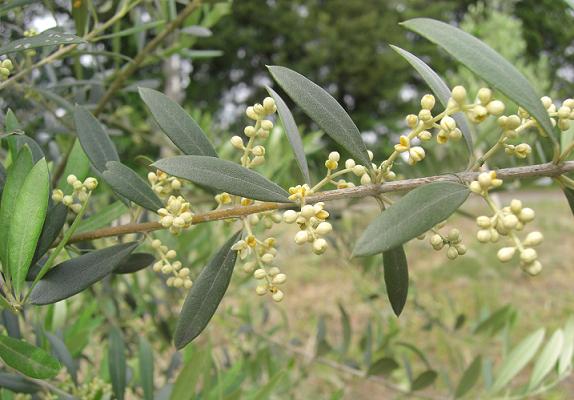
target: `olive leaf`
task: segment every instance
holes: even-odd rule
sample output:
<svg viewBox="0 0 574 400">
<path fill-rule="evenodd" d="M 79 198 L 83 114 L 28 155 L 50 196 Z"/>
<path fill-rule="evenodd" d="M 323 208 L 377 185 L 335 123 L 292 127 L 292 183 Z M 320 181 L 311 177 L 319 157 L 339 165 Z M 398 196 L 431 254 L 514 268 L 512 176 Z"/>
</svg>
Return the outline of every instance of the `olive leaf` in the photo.
<svg viewBox="0 0 574 400">
<path fill-rule="evenodd" d="M 6 171 L 2 163 L 0 163 L 0 198 L 1 198 L 3 190 L 6 180 Z M 1 202 L 0 204 L 1 206 Z"/>
<path fill-rule="evenodd" d="M 34 165 L 32 159 L 32 154 L 29 147 L 25 146 L 19 153 L 15 161 L 10 167 L 7 172 L 7 176 L 2 195 L 2 200 L 0 204 L 0 259 L 5 266 L 6 262 L 7 240 L 10 226 L 10 220 L 13 214 L 14 208 L 16 204 L 16 200 L 22 186 L 26 177 Z M 6 269 L 4 272 L 7 273 Z"/>
<path fill-rule="evenodd" d="M 237 256 L 237 252 L 231 249 L 242 233 L 238 232 L 226 242 L 205 267 L 195 281 L 189 293 L 186 298 L 175 329 L 174 340 L 176 346 L 179 350 L 184 347 L 199 335 L 207 325 L 218 307 L 229 285 Z"/>
<path fill-rule="evenodd" d="M 400 316 L 407 299 L 409 282 L 409 274 L 407 261 L 403 246 L 399 246 L 383 252 L 383 256 L 384 278 L 388 297 L 395 315 Z"/>
<path fill-rule="evenodd" d="M 566 187 L 564 187 L 563 190 L 564 193 L 568 202 L 570 208 L 573 214 L 574 214 L 574 189 Z"/>
<path fill-rule="evenodd" d="M 106 169 L 106 163 L 110 161 L 120 161 L 117 151 L 113 143 L 104 129 L 95 117 L 87 110 L 83 106 L 76 105 L 74 112 L 74 119 L 76 128 L 76 132 L 83 150 L 90 160 L 92 165 L 99 173 L 103 173 Z"/>
<path fill-rule="evenodd" d="M 388 357 L 382 357 L 369 366 L 367 373 L 367 376 L 378 375 L 387 375 L 396 369 L 399 368 L 399 364 L 392 358 Z"/>
<path fill-rule="evenodd" d="M 67 184 L 67 178 L 70 174 L 74 174 L 79 180 L 83 181 L 87 178 L 90 171 L 90 161 L 83 149 L 80 141 L 76 139 L 73 145 L 64 170 L 60 179 L 59 178 L 58 186 L 64 193 L 68 194 L 72 192 L 73 188 Z"/>
<path fill-rule="evenodd" d="M 77 367 L 73 358 L 71 354 L 63 340 L 59 337 L 49 332 L 45 332 L 46 339 L 50 342 L 52 352 L 57 359 L 65 366 L 69 373 L 73 381 L 77 384 Z"/>
<path fill-rule="evenodd" d="M 37 244 L 40 237 L 46 216 L 48 206 L 50 187 L 48 166 L 44 158 L 35 164 L 26 177 L 16 199 L 10 220 L 6 253 L 7 264 L 12 278 L 14 290 L 19 295 L 34 256 Z"/>
<path fill-rule="evenodd" d="M 155 261 L 155 257 L 153 255 L 146 253 L 134 253 L 125 258 L 113 271 L 116 274 L 128 274 L 136 272 L 141 270 L 149 266 Z"/>
<path fill-rule="evenodd" d="M 541 97 L 530 84 L 526 78 L 508 61 L 487 45 L 473 36 L 455 27 L 443 22 L 427 18 L 416 18 L 400 23 L 406 28 L 420 34 L 443 48 L 452 56 L 499 91 L 529 112 L 537 121 L 549 137 L 556 143 L 555 133 L 548 114 L 540 100 Z"/>
<path fill-rule="evenodd" d="M 451 97 L 451 91 L 441 77 L 423 61 L 411 53 L 397 46 L 390 45 L 390 47 L 405 59 L 421 76 L 444 107 L 447 107 L 449 98 Z M 464 137 L 469 153 L 472 154 L 473 150 L 473 142 L 470 127 L 464 114 L 459 112 L 451 116 L 455 119 L 455 120 Z"/>
<path fill-rule="evenodd" d="M 494 393 L 503 389 L 528 363 L 534 356 L 543 341 L 545 334 L 545 330 L 541 328 L 524 339 L 515 347 L 511 351 L 503 362 L 499 369 L 495 380 L 491 388 L 491 392 Z"/>
<path fill-rule="evenodd" d="M 149 108 L 156 121 L 162 130 L 180 150 L 189 155 L 199 155 L 217 157 L 217 153 L 200 127 L 181 106 L 163 94 L 155 90 L 147 88 L 139 88 L 139 92 L 142 99 Z"/>
<path fill-rule="evenodd" d="M 535 389 L 543 380 L 546 376 L 556 365 L 563 349 L 564 339 L 564 335 L 562 330 L 558 329 L 550 339 L 542 351 L 535 364 L 534 365 L 528 387 L 531 390 Z"/>
<path fill-rule="evenodd" d="M 440 222 L 443 221 L 459 208 L 469 195 L 469 189 L 464 185 L 452 182 L 436 182 L 421 186 L 413 190 L 378 216 L 366 229 L 356 243 L 353 252 L 353 256 L 365 256 L 377 254 L 394 248 L 424 233 Z"/>
<path fill-rule="evenodd" d="M 5 364 L 15 369 L 25 375 L 33 378 L 42 379 L 52 378 L 58 373 L 61 367 L 57 359 L 44 350 L 28 343 L 5 335 L 0 335 L 0 357 Z"/>
<path fill-rule="evenodd" d="M 140 384 L 143 390 L 144 400 L 154 400 L 154 358 L 153 349 L 150 343 L 146 340 L 145 336 L 140 336 L 138 353 L 140 378 Z"/>
<path fill-rule="evenodd" d="M 266 89 L 270 95 L 274 100 L 276 104 L 278 114 L 283 124 L 286 135 L 289 141 L 297 162 L 297 163 L 306 183 L 310 184 L 310 177 L 306 158 L 300 133 L 292 115 L 284 100 L 272 89 L 266 86 Z"/>
<path fill-rule="evenodd" d="M 482 356 L 477 356 L 467 368 L 464 372 L 456 388 L 454 396 L 456 398 L 460 398 L 464 396 L 475 385 L 478 380 L 480 376 L 482 365 Z"/>
<path fill-rule="evenodd" d="M 411 385 L 411 391 L 416 391 L 421 390 L 433 384 L 438 376 L 437 372 L 433 370 L 428 370 L 423 372 L 418 376 L 414 380 Z"/>
<path fill-rule="evenodd" d="M 302 75 L 290 69 L 279 66 L 268 66 L 270 73 L 280 86 L 299 107 L 314 121 L 335 141 L 349 152 L 354 159 L 359 163 L 370 169 L 371 162 L 365 145 L 358 129 L 350 117 L 339 103 L 326 91 Z"/>
<path fill-rule="evenodd" d="M 0 47 L 0 54 L 6 54 L 16 52 L 21 52 L 27 50 L 48 46 L 52 46 L 64 44 L 76 44 L 85 43 L 85 41 L 81 38 L 69 33 L 62 32 L 57 28 L 52 28 L 33 36 L 15 40 L 6 45 L 7 46 Z"/>
<path fill-rule="evenodd" d="M 68 212 L 68 208 L 64 205 L 60 203 L 55 205 L 48 209 L 45 221 L 43 226 L 42 231 L 37 243 L 33 259 L 32 264 L 36 263 L 49 249 L 52 244 L 56 240 L 64 225 L 65 224 Z"/>
<path fill-rule="evenodd" d="M 108 365 L 111 383 L 112 383 L 112 388 L 116 399 L 123 400 L 125 396 L 126 383 L 127 379 L 127 368 L 125 352 L 125 344 L 120 330 L 116 327 L 112 328 L 108 337 L 109 341 L 108 356 Z"/>
<path fill-rule="evenodd" d="M 42 390 L 41 386 L 23 377 L 24 376 L 8 373 L 0 372 L 0 388 L 4 388 L 16 393 L 32 394 Z"/>
<path fill-rule="evenodd" d="M 106 163 L 106 171 L 102 172 L 105 180 L 115 192 L 137 204 L 151 211 L 155 212 L 164 206 L 162 202 L 147 183 L 134 171 L 130 168 L 117 161 L 111 161 Z"/>
<path fill-rule="evenodd" d="M 32 290 L 30 297 L 30 303 L 38 305 L 42 305 L 54 303 L 72 296 L 78 293 L 107 276 L 140 244 L 137 242 L 130 242 L 109 247 L 91 252 L 75 258 L 65 261 L 51 269 L 38 283 Z"/>
<path fill-rule="evenodd" d="M 84 220 L 83 219 L 75 232 L 80 233 L 103 228 L 119 218 L 126 213 L 127 213 L 128 209 L 125 204 L 120 201 L 117 201 L 102 208 L 95 213 Z"/>
<path fill-rule="evenodd" d="M 214 157 L 187 155 L 185 156 L 177 156 L 160 160 L 154 163 L 153 166 L 171 175 L 223 192 L 261 201 L 280 202 L 291 202 L 288 198 L 289 194 L 279 186 L 258 173 L 232 162 Z"/>
</svg>

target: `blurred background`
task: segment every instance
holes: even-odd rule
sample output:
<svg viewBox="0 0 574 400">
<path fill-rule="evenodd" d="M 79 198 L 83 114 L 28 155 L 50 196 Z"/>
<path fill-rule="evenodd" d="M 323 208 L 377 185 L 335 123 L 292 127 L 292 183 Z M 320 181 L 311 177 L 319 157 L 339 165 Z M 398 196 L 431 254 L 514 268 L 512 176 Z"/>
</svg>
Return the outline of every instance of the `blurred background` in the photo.
<svg viewBox="0 0 574 400">
<path fill-rule="evenodd" d="M 510 190 L 497 198 L 503 204 L 517 196 L 538 213 L 535 225 L 547 239 L 539 251 L 545 270 L 538 278 L 526 278 L 517 265 L 498 263 L 495 246 L 480 244 L 474 240 L 476 228 L 472 217 L 488 210 L 475 198 L 463 207 L 471 217 L 455 216 L 447 226 L 459 228 L 470 251 L 452 262 L 441 252 L 433 252 L 426 239 L 407 245 L 411 277 L 410 297 L 400 318 L 395 318 L 386 297 L 380 256 L 350 261 L 350 246 L 378 210 L 374 201 L 335 203 L 329 206 L 336 232 L 327 255 L 320 257 L 294 246 L 292 227 L 277 227 L 270 233 L 279 239 L 278 262 L 289 277 L 284 301 L 278 305 L 254 295 L 254 282 L 238 270 L 227 295 L 206 332 L 182 354 L 175 352 L 169 342 L 184 293 L 166 287 L 161 277 L 148 270 L 138 278 L 117 277 L 90 295 L 81 295 L 68 301 L 66 317 L 50 324 L 61 331 L 68 344 L 89 361 L 82 371 L 89 381 L 103 364 L 97 345 L 105 335 L 105 319 L 129 309 L 131 317 L 123 319 L 129 348 L 142 332 L 153 339 L 158 368 L 157 388 L 171 387 L 182 365 L 201 364 L 205 372 L 195 390 L 200 398 L 250 398 L 245 393 L 259 393 L 260 398 L 381 399 L 418 397 L 439 399 L 454 389 L 465 367 L 478 355 L 484 356 L 481 379 L 485 387 L 499 361 L 520 339 L 542 326 L 550 332 L 564 325 L 574 309 L 573 274 L 574 225 L 565 197 L 548 179 L 506 184 Z M 178 153 L 152 120 L 136 91 L 139 86 L 156 88 L 179 102 L 203 128 L 225 159 L 237 159 L 228 141 L 232 135 L 241 134 L 246 123 L 245 108 L 266 96 L 265 85 L 274 86 L 265 65 L 281 65 L 294 69 L 328 90 L 351 115 L 376 159 L 383 159 L 406 128 L 405 115 L 418 112 L 420 98 L 430 90 L 414 69 L 387 45 L 394 44 L 419 56 L 452 86 L 462 84 L 473 94 L 484 84 L 436 46 L 399 26 L 399 22 L 416 17 L 434 18 L 456 25 L 492 46 L 522 72 L 542 95 L 561 101 L 574 95 L 574 9 L 564 0 L 237 0 L 225 2 L 208 2 L 134 74 L 99 117 L 117 145 L 122 161 L 144 174 L 150 160 Z M 118 69 L 136 55 L 187 2 L 148 0 L 143 2 L 109 32 L 64 60 L 47 65 L 0 95 L 0 120 L 11 107 L 24 129 L 53 160 L 59 160 L 75 137 L 70 110 L 75 102 L 93 108 Z M 71 14 L 69 1 L 23 1 L 19 9 L 0 4 L 0 40 L 6 42 L 20 37 L 27 28 L 40 31 L 57 26 L 81 35 L 82 25 Z M 158 235 L 184 256 L 196 275 L 230 227 L 201 225 L 179 237 Z M 469 156 L 463 142 L 441 147 L 428 143 L 426 159 L 415 168 L 398 166 L 401 176 L 412 177 L 463 170 Z M 302 182 L 279 123 L 267 142 L 267 164 L 258 170 L 286 188 Z M 321 179 L 328 151 L 340 150 L 299 110 L 289 102 L 301 132 L 314 180 Z M 497 138 L 494 119 L 475 132 L 477 154 L 487 149 Z M 566 400 L 574 396 L 574 381 L 568 378 L 537 398 Z M 108 222 L 116 222 L 125 211 L 109 196 L 96 199 L 95 207 L 108 207 Z M 531 135 L 525 138 L 534 148 L 528 163 L 546 162 L 550 152 Z M 118 1 L 92 1 L 100 22 L 112 16 Z M 523 164 L 502 154 L 490 161 L 497 168 Z M 198 209 L 214 206 L 207 193 L 194 189 Z M 527 380 L 527 373 L 518 377 L 517 386 Z M 40 48 L 33 60 L 47 56 Z M 375 363 L 382 359 L 392 359 L 395 364 Z M 80 343 L 75 338 L 79 331 L 86 339 Z M 135 388 L 130 398 L 139 398 Z"/>
</svg>

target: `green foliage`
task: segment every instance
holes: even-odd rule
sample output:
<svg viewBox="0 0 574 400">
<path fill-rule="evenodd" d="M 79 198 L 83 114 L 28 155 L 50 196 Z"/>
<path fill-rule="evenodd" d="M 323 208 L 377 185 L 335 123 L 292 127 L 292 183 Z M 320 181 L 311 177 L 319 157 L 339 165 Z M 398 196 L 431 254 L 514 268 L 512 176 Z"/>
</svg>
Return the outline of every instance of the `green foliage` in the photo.
<svg viewBox="0 0 574 400">
<path fill-rule="evenodd" d="M 383 263 L 385 284 L 387 288 L 387 293 L 392 307 L 395 314 L 399 317 L 406 302 L 408 292 L 409 278 L 407 261 L 403 246 L 397 246 L 399 247 L 392 248 L 383 252 Z"/>
<path fill-rule="evenodd" d="M 44 350 L 40 348 L 31 345 L 23 341 L 0 334 L 0 358 L 9 366 L 29 377 L 40 379 L 44 379 L 54 377 L 59 371 L 61 367 L 57 360 Z"/>
<path fill-rule="evenodd" d="M 232 162 L 213 157 L 203 156 L 177 156 L 156 161 L 153 166 L 171 175 L 223 192 L 262 201 L 279 202 L 290 202 L 286 191 L 274 183 L 258 173 L 240 166 Z"/>
<path fill-rule="evenodd" d="M 149 210 L 154 212 L 163 207 L 163 203 L 146 182 L 134 171 L 130 168 L 117 161 L 110 161 L 106 163 L 106 169 L 103 174 L 105 180 L 116 193 Z"/>
<path fill-rule="evenodd" d="M 7 54 L 15 52 L 22 52 L 29 50 L 47 46 L 55 46 L 63 44 L 74 44 L 85 43 L 84 40 L 70 33 L 62 32 L 57 29 L 49 29 L 34 36 L 12 41 L 8 45 L 0 47 L 0 54 Z"/>
</svg>

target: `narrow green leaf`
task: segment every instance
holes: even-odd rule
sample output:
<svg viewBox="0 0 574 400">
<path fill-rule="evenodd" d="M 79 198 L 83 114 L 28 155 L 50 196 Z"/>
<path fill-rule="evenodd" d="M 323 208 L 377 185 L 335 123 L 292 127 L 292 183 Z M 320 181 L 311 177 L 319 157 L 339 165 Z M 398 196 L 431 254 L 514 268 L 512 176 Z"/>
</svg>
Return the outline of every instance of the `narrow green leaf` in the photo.
<svg viewBox="0 0 574 400">
<path fill-rule="evenodd" d="M 482 333 L 486 333 L 491 336 L 493 336 L 506 326 L 506 325 L 510 320 L 514 312 L 513 308 L 509 304 L 498 309 L 494 312 L 487 318 L 480 322 L 474 329 L 473 333 L 477 334 Z"/>
<path fill-rule="evenodd" d="M 168 158 L 155 162 L 153 166 L 167 173 L 216 190 L 261 201 L 280 202 L 291 202 L 288 198 L 289 194 L 283 189 L 260 174 L 229 161 L 213 157 L 188 155 Z"/>
<path fill-rule="evenodd" d="M 79 139 L 81 145 L 85 153 L 91 161 L 92 165 L 98 172 L 103 173 L 106 169 L 106 163 L 109 161 L 119 161 L 119 157 L 116 149 L 113 143 L 97 119 L 87 110 L 83 106 L 76 105 L 74 112 L 74 118 L 76 129 L 76 133 Z"/>
<path fill-rule="evenodd" d="M 411 385 L 411 391 L 416 391 L 421 390 L 433 384 L 438 376 L 437 371 L 432 370 L 425 371 L 415 378 Z"/>
<path fill-rule="evenodd" d="M 396 46 L 390 45 L 390 47 L 405 59 L 421 76 L 444 107 L 447 107 L 449 98 L 451 97 L 451 91 L 439 75 L 423 61 L 413 54 Z M 465 140 L 470 154 L 473 152 L 473 142 L 470 127 L 464 114 L 460 112 L 453 115 L 458 127 L 461 131 Z"/>
<path fill-rule="evenodd" d="M 37 35 L 30 37 L 15 40 L 6 45 L 7 46 L 0 47 L 0 54 L 6 54 L 16 52 L 21 52 L 26 50 L 49 46 L 85 43 L 84 40 L 72 34 L 59 31 L 58 28 L 53 28 L 42 32 Z"/>
<path fill-rule="evenodd" d="M 120 330 L 116 327 L 112 328 L 108 337 L 109 341 L 108 356 L 108 368 L 112 385 L 113 393 L 118 400 L 123 400 L 125 396 L 126 383 L 127 379 L 127 368 L 125 352 L 125 344 Z"/>
<path fill-rule="evenodd" d="M 568 371 L 572 363 L 572 356 L 574 353 L 574 317 L 570 317 L 567 321 L 564 328 L 564 344 L 558 363 L 558 375 L 561 376 Z"/>
<path fill-rule="evenodd" d="M 74 174 L 79 180 L 83 180 L 88 177 L 90 170 L 90 161 L 83 150 L 79 140 L 75 140 L 63 173 L 58 183 L 58 187 L 67 194 L 71 193 L 74 189 L 69 185 L 67 183 L 67 178 L 70 174 Z"/>
<path fill-rule="evenodd" d="M 359 131 L 352 120 L 343 108 L 332 96 L 319 86 L 295 71 L 279 66 L 268 66 L 270 73 L 280 86 L 299 107 L 328 134 L 331 138 L 348 151 L 357 162 L 371 169 L 371 163 L 366 148 Z"/>
<path fill-rule="evenodd" d="M 521 341 L 510 353 L 503 362 L 499 369 L 491 390 L 494 393 L 503 389 L 528 363 L 534 356 L 541 344 L 544 338 L 545 332 L 543 328 L 541 328 Z"/>
<path fill-rule="evenodd" d="M 10 227 L 10 220 L 12 217 L 16 203 L 17 197 L 26 177 L 34 165 L 32 161 L 32 153 L 28 147 L 24 147 L 17 156 L 16 161 L 12 164 L 8 170 L 7 177 L 2 196 L 2 200 L 0 204 L 0 259 L 5 266 L 6 264 L 6 256 L 8 241 L 8 235 Z M 5 269 L 5 273 L 9 272 Z"/>
<path fill-rule="evenodd" d="M 84 35 L 87 28 L 88 16 L 88 1 L 77 1 L 71 0 L 72 8 L 71 12 L 74 22 L 76 30 L 77 35 L 82 36 Z"/>
<path fill-rule="evenodd" d="M 38 385 L 27 379 L 19 375 L 1 372 L 0 373 L 0 388 L 4 388 L 9 390 L 15 393 L 33 394 L 38 392 L 43 389 Z"/>
<path fill-rule="evenodd" d="M 383 256 L 384 278 L 388 297 L 396 317 L 400 315 L 406 302 L 408 293 L 409 279 L 408 265 L 406 256 L 402 245 L 383 252 Z"/>
<path fill-rule="evenodd" d="M 113 272 L 116 274 L 128 274 L 136 272 L 145 268 L 152 264 L 156 258 L 152 255 L 147 253 L 134 253 L 125 258 L 115 269 Z"/>
<path fill-rule="evenodd" d="M 469 190 L 466 185 L 450 182 L 436 182 L 419 187 L 411 191 L 399 201 L 391 206 L 372 222 L 363 233 L 355 245 L 353 256 L 365 256 L 377 254 L 394 248 L 424 233 L 440 222 L 446 219 L 461 206 L 468 196 Z"/>
<path fill-rule="evenodd" d="M 499 91 L 525 109 L 536 119 L 542 128 L 551 139 L 556 142 L 554 130 L 547 112 L 540 101 L 541 97 L 530 84 L 526 78 L 509 62 L 494 50 L 475 37 L 455 27 L 443 22 L 426 18 L 415 18 L 402 23 L 406 28 L 420 34 L 443 48 L 452 56 Z"/>
<path fill-rule="evenodd" d="M 306 158 L 300 133 L 292 115 L 288 107 L 282 98 L 272 89 L 266 86 L 266 89 L 270 95 L 275 101 L 278 114 L 281 119 L 287 137 L 291 145 L 292 150 L 300 170 L 304 178 L 306 183 L 310 184 L 310 177 Z"/>
<path fill-rule="evenodd" d="M 476 383 L 480 375 L 482 368 L 482 356 L 477 356 L 467 368 L 464 372 L 459 382 L 455 391 L 455 398 L 457 399 L 462 397 L 469 392 Z"/>
<path fill-rule="evenodd" d="M 130 35 L 146 31 L 157 27 L 161 27 L 165 25 L 165 21 L 161 20 L 157 21 L 154 21 L 137 25 L 133 27 L 106 35 L 98 36 L 98 40 L 109 39 L 117 37 L 129 36 Z"/>
<path fill-rule="evenodd" d="M 9 140 L 14 140 L 16 149 L 19 152 L 26 145 L 29 147 L 32 153 L 32 157 L 34 164 L 40 160 L 45 157 L 44 152 L 36 141 L 30 137 L 25 135 L 14 135 L 9 138 Z"/>
<path fill-rule="evenodd" d="M 351 343 L 351 324 L 349 316 L 342 303 L 338 302 L 338 306 L 341 317 L 342 342 L 340 351 L 341 355 L 345 355 L 348 351 Z"/>
<path fill-rule="evenodd" d="M 399 368 L 399 364 L 392 358 L 388 357 L 382 357 L 369 366 L 367 373 L 367 376 L 378 375 L 383 376 L 389 374 L 396 369 Z"/>
<path fill-rule="evenodd" d="M 50 304 L 72 296 L 82 291 L 111 273 L 139 244 L 138 242 L 132 242 L 117 245 L 94 251 L 72 259 L 65 261 L 51 269 L 38 283 L 33 289 L 30 295 L 30 303 L 38 305 Z"/>
<path fill-rule="evenodd" d="M 32 263 L 33 264 L 41 258 L 46 253 L 57 238 L 63 227 L 66 221 L 68 210 L 66 206 L 60 203 L 53 206 L 48 210 L 41 234 L 37 243 Z"/>
<path fill-rule="evenodd" d="M 96 213 L 82 221 L 78 227 L 75 233 L 80 233 L 89 231 L 101 228 L 107 226 L 112 222 L 119 218 L 127 212 L 128 208 L 121 201 L 117 201 L 102 208 Z"/>
<path fill-rule="evenodd" d="M 250 400 L 265 400 L 270 399 L 272 395 L 274 390 L 279 384 L 285 375 L 287 371 L 280 370 L 273 375 L 267 382 L 267 383 L 260 388 L 255 392 L 253 396 L 249 396 Z"/>
<path fill-rule="evenodd" d="M 530 380 L 528 386 L 529 390 L 536 389 L 546 376 L 554 367 L 559 359 L 564 343 L 564 333 L 560 329 L 555 332 L 546 345 L 534 365 Z"/>
<path fill-rule="evenodd" d="M 38 241 L 42 231 L 47 211 L 50 187 L 48 166 L 43 158 L 32 168 L 23 183 L 17 197 L 10 223 L 6 259 L 11 275 L 15 292 L 20 293 L 32 261 Z"/>
<path fill-rule="evenodd" d="M 165 134 L 169 137 L 176 146 L 186 154 L 191 155 L 200 155 L 204 156 L 217 157 L 217 153 L 198 124 L 189 116 L 181 106 L 163 94 L 152 89 L 144 88 L 139 88 L 139 92 L 142 99 L 149 108 L 156 121 Z"/>
<path fill-rule="evenodd" d="M 106 171 L 102 172 L 105 180 L 115 192 L 137 204 L 151 211 L 155 212 L 159 209 L 164 207 L 163 203 L 146 182 L 134 171 L 130 168 L 117 161 L 111 161 L 106 163 Z"/>
<path fill-rule="evenodd" d="M 0 8 L 0 16 L 4 16 L 8 11 L 14 8 L 20 7 L 36 2 L 36 0 L 13 0 L 9 2 L 1 5 Z"/>
<path fill-rule="evenodd" d="M 55 335 L 47 332 L 44 334 L 50 343 L 53 353 L 58 360 L 65 366 L 69 373 L 73 381 L 73 382 L 77 384 L 77 367 L 70 352 L 65 344 L 61 338 Z"/>
<path fill-rule="evenodd" d="M 0 335 L 0 357 L 5 364 L 15 369 L 25 375 L 33 378 L 42 379 L 52 378 L 57 374 L 61 367 L 57 360 L 43 349 L 36 347 L 26 342 L 3 335 Z"/>
<path fill-rule="evenodd" d="M 153 349 L 151 345 L 144 336 L 140 336 L 138 357 L 139 361 L 139 370 L 140 384 L 143 390 L 144 396 L 144 400 L 154 400 L 154 360 Z"/>
<path fill-rule="evenodd" d="M 568 202 L 570 208 L 574 216 L 574 189 L 568 188 L 569 187 L 564 187 L 563 190 L 564 193 Z"/>
<path fill-rule="evenodd" d="M 0 163 L 0 200 L 2 195 L 2 194 L 6 180 L 7 174 L 5 169 L 2 163 Z M 0 201 L 0 206 L 1 204 L 1 199 Z"/>
<path fill-rule="evenodd" d="M 179 317 L 174 336 L 174 341 L 177 348 L 181 349 L 189 343 L 203 331 L 215 312 L 225 293 L 230 282 L 237 255 L 237 252 L 230 249 L 239 238 L 242 232 L 238 232 L 226 242 L 199 275 L 186 298 Z"/>
<path fill-rule="evenodd" d="M 207 349 L 199 349 L 193 352 L 191 357 L 185 364 L 179 373 L 170 396 L 170 400 L 194 400 L 196 397 L 196 387 L 200 374 L 208 368 L 211 356 L 209 345 Z"/>
</svg>

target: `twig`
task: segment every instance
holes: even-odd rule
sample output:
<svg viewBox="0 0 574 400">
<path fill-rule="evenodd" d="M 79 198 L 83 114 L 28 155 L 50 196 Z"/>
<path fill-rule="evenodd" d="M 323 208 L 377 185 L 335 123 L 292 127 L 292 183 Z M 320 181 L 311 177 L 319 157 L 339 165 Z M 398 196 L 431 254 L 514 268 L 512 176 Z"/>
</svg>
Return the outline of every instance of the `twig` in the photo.
<svg viewBox="0 0 574 400">
<path fill-rule="evenodd" d="M 412 190 L 417 187 L 434 182 L 470 182 L 478 176 L 479 172 L 463 172 L 456 174 L 448 174 L 389 182 L 379 185 L 369 185 L 321 192 L 306 198 L 307 203 L 323 202 L 343 199 L 373 196 L 383 193 Z M 194 215 L 192 225 L 219 220 L 232 219 L 263 212 L 296 207 L 295 203 L 260 203 L 257 204 L 210 211 L 202 214 Z M 496 170 L 498 178 L 505 179 L 535 177 L 556 177 L 574 170 L 574 161 L 568 161 L 558 165 L 549 163 Z M 148 223 L 129 224 L 95 230 L 75 235 L 67 243 L 72 243 L 132 233 L 156 231 L 163 228 L 159 222 L 146 222 Z"/>
<path fill-rule="evenodd" d="M 176 29 L 186 21 L 184 20 L 201 5 L 201 0 L 194 0 L 187 5 L 170 24 L 169 24 L 137 54 L 135 58 L 122 69 L 109 88 L 98 103 L 94 111 L 94 115 L 96 116 L 102 112 L 105 106 L 114 95 L 122 86 L 125 80 L 131 76 L 140 66 L 149 54 L 150 54 L 160 45 L 162 41 Z"/>
</svg>

